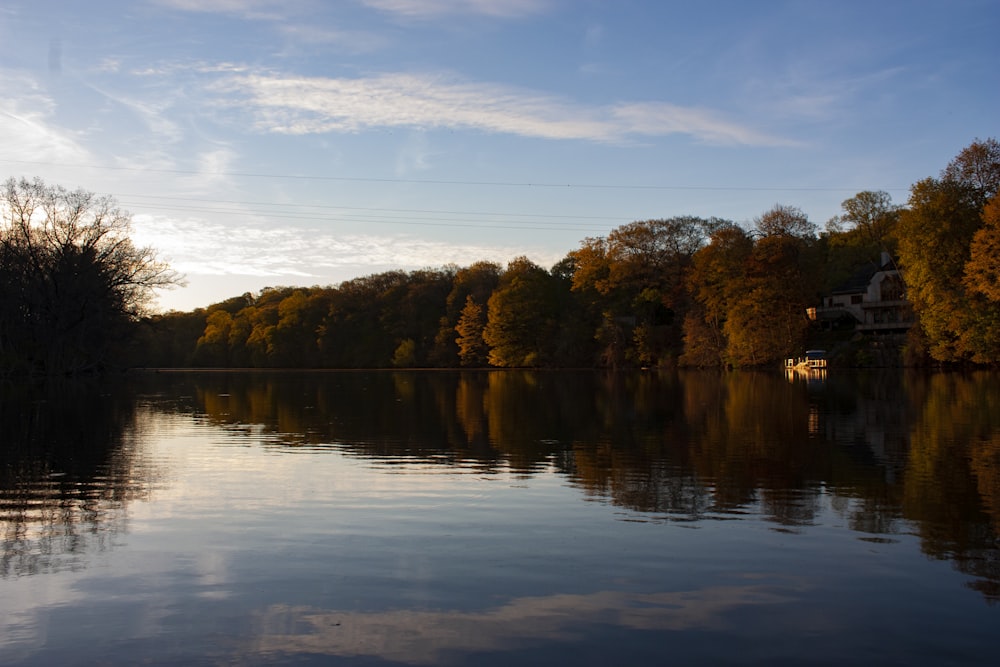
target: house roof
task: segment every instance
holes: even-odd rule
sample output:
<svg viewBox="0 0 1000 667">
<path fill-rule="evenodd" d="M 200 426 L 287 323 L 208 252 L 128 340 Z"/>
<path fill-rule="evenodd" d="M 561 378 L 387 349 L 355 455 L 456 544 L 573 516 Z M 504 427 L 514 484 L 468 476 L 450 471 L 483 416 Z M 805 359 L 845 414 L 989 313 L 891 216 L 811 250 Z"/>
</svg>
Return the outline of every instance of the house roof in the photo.
<svg viewBox="0 0 1000 667">
<path fill-rule="evenodd" d="M 869 262 L 858 269 L 846 280 L 834 289 L 832 290 L 831 294 L 854 294 L 867 291 L 872 278 L 880 269 L 874 262 Z"/>
<path fill-rule="evenodd" d="M 891 270 L 891 258 L 884 254 L 881 264 L 871 261 L 866 263 L 860 267 L 846 280 L 831 291 L 831 294 L 855 294 L 867 291 L 868 287 L 871 282 L 873 276 L 880 271 Z"/>
</svg>

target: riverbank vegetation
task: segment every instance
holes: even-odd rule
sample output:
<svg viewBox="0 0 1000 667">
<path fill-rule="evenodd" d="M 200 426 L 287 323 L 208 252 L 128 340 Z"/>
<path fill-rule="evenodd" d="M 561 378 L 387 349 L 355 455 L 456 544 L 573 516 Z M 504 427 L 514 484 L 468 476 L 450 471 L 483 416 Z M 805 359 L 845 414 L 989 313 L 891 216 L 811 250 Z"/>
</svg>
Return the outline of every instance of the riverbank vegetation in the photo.
<svg viewBox="0 0 1000 667">
<path fill-rule="evenodd" d="M 801 209 L 779 203 L 744 226 L 721 218 L 685 216 L 631 222 L 605 236 L 585 239 L 553 267 L 545 268 L 521 256 L 504 266 L 491 262 L 374 274 L 330 286 L 266 288 L 192 311 L 139 317 L 148 292 L 177 280 L 149 249 L 134 249 L 123 233 L 128 216 L 106 214 L 107 200 L 87 199 L 85 207 L 103 212 L 82 222 L 65 216 L 83 194 L 8 181 L 0 250 L 3 283 L 0 347 L 4 365 L 43 370 L 101 368 L 130 333 L 127 363 L 143 367 L 358 368 L 405 367 L 760 367 L 800 354 L 817 336 L 830 337 L 807 317 L 807 310 L 865 266 L 876 266 L 884 256 L 895 258 L 916 322 L 899 344 L 890 338 L 854 347 L 848 363 L 935 363 L 996 365 L 1000 357 L 1000 142 L 974 140 L 935 177 L 914 184 L 906 206 L 896 205 L 885 191 L 863 191 L 843 202 L 842 213 L 819 228 Z M 42 215 L 38 223 L 26 224 L 25 199 Z"/>
</svg>

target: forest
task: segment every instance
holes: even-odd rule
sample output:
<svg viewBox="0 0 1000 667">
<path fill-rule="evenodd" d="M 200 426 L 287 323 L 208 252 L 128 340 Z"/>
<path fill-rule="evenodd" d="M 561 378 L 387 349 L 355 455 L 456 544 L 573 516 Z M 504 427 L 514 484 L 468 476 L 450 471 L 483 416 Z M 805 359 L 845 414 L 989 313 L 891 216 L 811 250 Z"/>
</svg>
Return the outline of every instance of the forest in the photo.
<svg viewBox="0 0 1000 667">
<path fill-rule="evenodd" d="M 391 271 L 352 279 L 335 286 L 271 287 L 188 312 L 143 315 L 134 307 L 145 290 L 177 280 L 145 250 L 124 258 L 142 268 L 137 280 L 103 306 L 115 327 L 72 342 L 72 356 L 82 366 L 102 365 L 108 360 L 107 340 L 112 340 L 123 365 L 146 367 L 305 368 L 382 368 L 765 367 L 801 353 L 819 333 L 806 311 L 862 267 L 877 262 L 884 252 L 897 263 L 916 322 L 896 348 L 899 364 L 996 365 L 1000 360 L 1000 144 L 993 138 L 971 142 L 939 174 L 913 184 L 907 204 L 897 206 L 886 191 L 862 191 L 842 203 L 842 212 L 820 228 L 800 209 L 780 203 L 755 218 L 750 228 L 725 219 L 688 216 L 637 221 L 615 228 L 607 236 L 586 238 L 550 269 L 521 256 L 505 265 L 487 261 L 409 271 Z M 80 326 L 79 297 L 55 302 L 45 279 L 32 288 L 27 277 L 64 270 L 55 258 L 35 272 L 24 268 L 34 255 L 24 249 L 45 239 L 11 214 L 8 201 L 0 234 L 0 271 L 2 275 L 0 353 L 3 368 L 44 366 L 39 349 L 58 336 L 65 356 L 67 318 Z M 53 245 L 52 257 L 88 258 L 86 247 L 66 239 Z M 66 369 L 55 360 L 48 368 Z"/>
</svg>

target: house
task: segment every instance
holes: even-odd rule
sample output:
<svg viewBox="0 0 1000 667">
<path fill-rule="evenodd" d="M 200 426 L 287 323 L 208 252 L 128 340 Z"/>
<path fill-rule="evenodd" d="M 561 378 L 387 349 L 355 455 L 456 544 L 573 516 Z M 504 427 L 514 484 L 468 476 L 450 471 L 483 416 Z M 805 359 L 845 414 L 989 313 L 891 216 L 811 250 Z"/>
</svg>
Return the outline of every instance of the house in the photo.
<svg viewBox="0 0 1000 667">
<path fill-rule="evenodd" d="M 883 252 L 878 264 L 872 263 L 860 269 L 839 287 L 823 298 L 821 307 L 807 309 L 809 318 L 831 328 L 851 323 L 855 330 L 872 333 L 885 333 L 904 332 L 912 326 L 914 319 L 911 305 L 906 298 L 905 286 L 897 266 L 888 253 Z"/>
</svg>

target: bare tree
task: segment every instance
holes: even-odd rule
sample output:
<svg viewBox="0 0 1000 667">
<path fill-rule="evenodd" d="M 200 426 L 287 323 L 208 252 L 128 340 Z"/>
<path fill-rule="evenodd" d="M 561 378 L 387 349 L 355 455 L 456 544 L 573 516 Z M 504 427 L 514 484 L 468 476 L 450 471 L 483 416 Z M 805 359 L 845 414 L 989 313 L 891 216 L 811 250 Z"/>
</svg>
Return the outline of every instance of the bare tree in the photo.
<svg viewBox="0 0 1000 667">
<path fill-rule="evenodd" d="M 805 213 L 797 207 L 787 205 L 777 204 L 754 220 L 756 230 L 763 236 L 772 236 L 779 235 L 803 238 L 813 238 L 816 233 L 816 225 L 810 221 Z"/>
<path fill-rule="evenodd" d="M 7 180 L 0 196 L 0 369 L 38 374 L 74 374 L 99 370 L 113 362 L 112 355 L 130 333 L 132 324 L 142 315 L 155 289 L 179 285 L 181 278 L 148 247 L 136 247 L 130 239 L 131 215 L 118 208 L 113 198 L 47 185 L 40 180 Z"/>
</svg>

